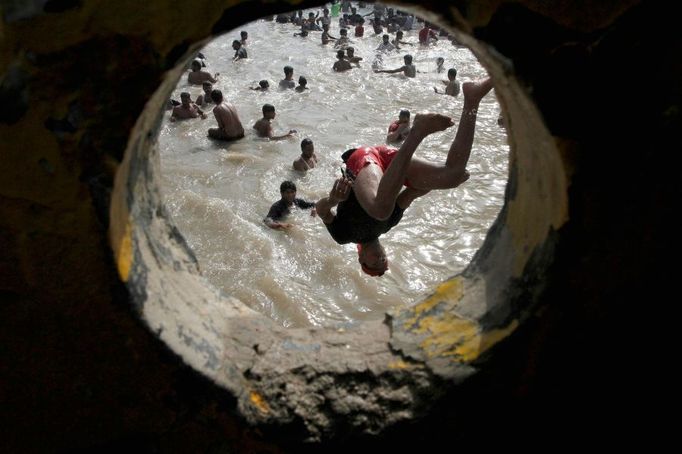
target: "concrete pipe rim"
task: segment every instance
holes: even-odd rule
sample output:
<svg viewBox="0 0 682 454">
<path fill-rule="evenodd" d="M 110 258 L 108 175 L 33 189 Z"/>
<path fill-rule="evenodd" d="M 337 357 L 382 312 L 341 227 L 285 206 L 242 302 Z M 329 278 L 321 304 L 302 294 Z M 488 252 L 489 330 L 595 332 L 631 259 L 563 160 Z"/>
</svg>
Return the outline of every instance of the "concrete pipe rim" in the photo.
<svg viewBox="0 0 682 454">
<path fill-rule="evenodd" d="M 239 413 L 252 424 L 297 425 L 304 440 L 314 441 L 330 437 L 341 426 L 357 432 L 375 434 L 396 423 L 418 417 L 439 394 L 443 384 L 459 384 L 476 371 L 476 363 L 497 344 L 512 334 L 534 311 L 538 293 L 542 291 L 544 270 L 552 263 L 556 232 L 567 219 L 567 177 L 557 148 L 538 111 L 502 56 L 473 38 L 464 26 L 457 30 L 425 9 L 409 7 L 412 11 L 448 29 L 473 52 L 494 79 L 495 91 L 506 116 L 510 146 L 510 172 L 503 208 L 474 259 L 462 273 L 441 283 L 430 297 L 414 305 L 386 314 L 385 320 L 360 323 L 347 329 L 330 327 L 287 329 L 210 286 L 200 274 L 192 252 L 165 212 L 159 186 L 158 150 L 154 147 L 165 103 L 193 54 L 211 38 L 207 37 L 193 44 L 161 84 L 137 120 L 116 177 L 111 204 L 110 240 L 121 279 L 127 284 L 133 302 L 149 328 L 185 362 L 236 397 Z"/>
</svg>

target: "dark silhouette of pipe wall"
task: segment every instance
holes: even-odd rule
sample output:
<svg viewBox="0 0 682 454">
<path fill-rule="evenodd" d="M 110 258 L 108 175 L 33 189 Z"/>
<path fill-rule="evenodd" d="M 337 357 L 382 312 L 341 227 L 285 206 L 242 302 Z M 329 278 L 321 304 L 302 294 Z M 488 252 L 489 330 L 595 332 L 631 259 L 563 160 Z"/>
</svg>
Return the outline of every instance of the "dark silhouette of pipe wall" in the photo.
<svg viewBox="0 0 682 454">
<path fill-rule="evenodd" d="M 323 2 L 163 2 L 49 0 L 30 5 L 6 1 L 0 8 L 0 225 L 0 407 L 2 452 L 89 451 L 140 448 L 154 452 L 283 452 L 295 445 L 295 435 L 249 427 L 234 414 L 234 399 L 178 360 L 138 319 L 136 309 L 120 280 L 108 241 L 109 195 L 133 125 L 166 73 L 203 40 L 261 16 L 295 8 L 318 6 Z M 480 2 L 412 2 L 441 15 L 441 21 L 493 47 L 528 90 L 569 168 L 569 221 L 556 233 L 558 246 L 553 263 L 546 271 L 541 310 L 507 341 L 494 348 L 480 374 L 452 392 L 421 422 L 392 430 L 376 439 L 352 437 L 337 441 L 334 447 L 412 447 L 474 442 L 491 436 L 520 438 L 535 442 L 569 436 L 571 440 L 622 440 L 646 433 L 639 424 L 646 413 L 633 409 L 653 400 L 642 397 L 650 372 L 644 364 L 663 341 L 651 347 L 652 308 L 667 310 L 675 301 L 664 297 L 675 281 L 667 261 L 673 251 L 669 229 L 679 190 L 681 44 L 671 5 L 634 1 L 556 1 Z"/>
</svg>

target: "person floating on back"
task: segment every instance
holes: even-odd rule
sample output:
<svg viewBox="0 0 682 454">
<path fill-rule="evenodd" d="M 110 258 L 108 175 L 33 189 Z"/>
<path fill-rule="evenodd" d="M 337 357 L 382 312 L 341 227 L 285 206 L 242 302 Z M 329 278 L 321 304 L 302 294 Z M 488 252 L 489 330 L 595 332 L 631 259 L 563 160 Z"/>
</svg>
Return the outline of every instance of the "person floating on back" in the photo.
<svg viewBox="0 0 682 454">
<path fill-rule="evenodd" d="M 253 127 L 256 131 L 258 136 L 272 140 L 277 140 L 286 139 L 296 133 L 296 130 L 291 130 L 287 133 L 277 136 L 274 133 L 271 122 L 276 116 L 275 107 L 270 104 L 265 104 L 262 108 L 263 117 L 256 122 Z"/>
<path fill-rule="evenodd" d="M 315 203 L 306 201 L 296 197 L 297 188 L 293 182 L 289 181 L 283 181 L 280 186 L 281 199 L 273 204 L 263 221 L 269 227 L 278 230 L 287 230 L 294 226 L 289 223 L 281 222 L 285 217 L 290 214 L 292 206 L 295 206 L 301 209 L 307 209 L 312 208 L 311 213 L 312 218 L 316 215 Z"/>
</svg>

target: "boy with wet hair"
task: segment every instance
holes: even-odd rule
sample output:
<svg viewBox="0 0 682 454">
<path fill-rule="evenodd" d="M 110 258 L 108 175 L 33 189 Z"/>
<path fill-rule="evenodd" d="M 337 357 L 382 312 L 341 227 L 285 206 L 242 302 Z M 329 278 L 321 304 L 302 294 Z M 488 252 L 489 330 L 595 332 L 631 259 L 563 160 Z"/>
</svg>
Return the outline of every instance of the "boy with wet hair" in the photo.
<svg viewBox="0 0 682 454">
<path fill-rule="evenodd" d="M 346 48 L 346 59 L 351 63 L 355 63 L 358 68 L 359 66 L 359 62 L 364 59 L 362 57 L 354 56 L 354 49 L 353 47 L 350 47 Z"/>
<path fill-rule="evenodd" d="M 336 41 L 335 46 L 337 48 L 343 48 L 347 47 L 350 42 L 350 41 L 347 35 L 348 31 L 345 28 L 340 30 L 340 38 Z"/>
<path fill-rule="evenodd" d="M 400 45 L 410 45 L 410 46 L 414 45 L 414 43 L 410 43 L 402 40 L 404 35 L 402 31 L 398 30 L 395 37 L 391 42 L 396 48 L 396 49 L 400 49 Z"/>
<path fill-rule="evenodd" d="M 329 41 L 338 39 L 329 34 L 329 25 L 324 23 L 323 28 L 323 32 L 321 36 L 322 45 L 323 44 L 327 44 Z"/>
<path fill-rule="evenodd" d="M 414 64 L 412 64 L 412 56 L 408 54 L 404 56 L 404 63 L 405 63 L 402 67 L 390 70 L 386 70 L 376 69 L 373 71 L 376 73 L 395 73 L 402 72 L 407 77 L 413 78 L 416 77 L 416 68 Z"/>
<path fill-rule="evenodd" d="M 389 127 L 386 139 L 386 143 L 400 143 L 406 138 L 410 131 L 410 111 L 406 109 L 402 109 L 399 113 L 399 118 L 391 123 Z"/>
<path fill-rule="evenodd" d="M 332 69 L 336 72 L 343 72 L 352 69 L 350 62 L 345 59 L 343 50 L 339 50 L 337 53 L 337 60 L 334 64 Z"/>
<path fill-rule="evenodd" d="M 213 76 L 209 73 L 207 71 L 203 71 L 201 62 L 197 58 L 191 62 L 191 71 L 188 75 L 187 80 L 189 84 L 200 85 L 207 81 L 212 83 L 216 83 L 219 73 L 217 73 Z"/>
<path fill-rule="evenodd" d="M 436 87 L 434 87 L 434 91 L 438 94 L 442 94 L 449 95 L 455 97 L 459 94 L 460 90 L 460 83 L 456 80 L 457 72 L 456 68 L 452 68 L 448 70 L 448 81 L 442 81 L 446 86 L 445 92 L 440 93 Z"/>
<path fill-rule="evenodd" d="M 263 118 L 258 120 L 253 127 L 256 131 L 258 136 L 270 139 L 271 140 L 278 140 L 285 139 L 292 136 L 297 131 L 291 130 L 287 133 L 275 137 L 271 122 L 276 117 L 275 107 L 270 104 L 265 104 L 262 108 Z"/>
<path fill-rule="evenodd" d="M 197 105 L 202 106 L 213 103 L 210 94 L 213 89 L 213 85 L 207 81 L 202 84 L 203 93 L 198 96 L 196 102 Z"/>
<path fill-rule="evenodd" d="M 218 124 L 218 128 L 212 128 L 208 130 L 208 136 L 213 139 L 224 140 L 236 140 L 244 137 L 244 130 L 237 113 L 235 107 L 224 99 L 221 91 L 215 88 L 211 93 L 211 98 L 216 105 L 213 109 L 214 115 Z"/>
<path fill-rule="evenodd" d="M 293 166 L 294 170 L 300 171 L 304 172 L 315 167 L 317 163 L 317 157 L 315 153 L 313 141 L 308 138 L 304 138 L 300 144 L 301 148 L 301 153 L 300 157 L 293 162 Z"/>
<path fill-rule="evenodd" d="M 389 41 L 390 36 L 388 34 L 384 34 L 382 38 L 382 43 L 378 46 L 376 50 L 380 52 L 388 52 L 396 49 L 396 47 L 391 43 Z"/>
<path fill-rule="evenodd" d="M 255 87 L 250 87 L 251 90 L 260 91 L 267 91 L 269 88 L 269 82 L 266 80 L 261 80 L 259 83 L 259 85 Z"/>
<path fill-rule="evenodd" d="M 289 223 L 280 222 L 281 220 L 289 214 L 291 209 L 294 205 L 302 209 L 307 209 L 312 208 L 311 213 L 311 217 L 316 216 L 315 203 L 306 201 L 296 197 L 297 187 L 292 181 L 283 181 L 280 186 L 281 199 L 273 204 L 263 221 L 269 227 L 276 230 L 287 230 L 294 226 Z"/>
<path fill-rule="evenodd" d="M 244 48 L 239 40 L 234 40 L 232 44 L 232 48 L 236 51 L 233 58 L 233 62 L 242 59 L 248 58 L 248 56 L 245 48 Z"/>
<path fill-rule="evenodd" d="M 180 96 L 181 100 L 181 105 L 174 107 L 171 116 L 170 121 L 175 122 L 173 121 L 179 120 L 196 118 L 200 116 L 203 119 L 207 118 L 205 114 L 195 103 L 191 101 L 190 93 L 186 92 L 182 92 Z"/>
<path fill-rule="evenodd" d="M 300 93 L 308 89 L 306 85 L 307 85 L 307 80 L 304 76 L 300 76 L 298 82 L 299 84 L 295 89 L 296 92 Z"/>
<path fill-rule="evenodd" d="M 248 35 L 247 31 L 242 31 L 240 32 L 241 42 L 240 40 L 241 46 L 246 46 L 247 42 Z"/>
<path fill-rule="evenodd" d="M 296 85 L 293 79 L 293 75 L 294 71 L 293 67 L 289 66 L 285 66 L 283 69 L 285 77 L 279 83 L 279 89 L 293 89 Z"/>
</svg>

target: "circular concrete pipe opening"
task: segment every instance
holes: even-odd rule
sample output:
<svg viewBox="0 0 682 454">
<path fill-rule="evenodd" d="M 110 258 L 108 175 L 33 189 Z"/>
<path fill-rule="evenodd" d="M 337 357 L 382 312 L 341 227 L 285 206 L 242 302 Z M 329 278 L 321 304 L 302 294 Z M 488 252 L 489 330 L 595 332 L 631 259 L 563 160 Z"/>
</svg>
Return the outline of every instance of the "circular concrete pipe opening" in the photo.
<svg viewBox="0 0 682 454">
<path fill-rule="evenodd" d="M 384 321 L 365 322 L 348 329 L 327 328 L 287 329 L 210 286 L 199 273 L 196 259 L 165 211 L 159 189 L 159 162 L 156 141 L 164 105 L 192 54 L 210 38 L 196 43 L 176 68 L 169 73 L 138 120 L 130 138 L 123 163 L 119 168 L 112 198 L 110 236 L 121 278 L 125 281 L 143 319 L 158 336 L 185 361 L 236 397 L 240 413 L 251 423 L 287 425 L 301 429 L 300 436 L 311 441 L 333 436 L 340 429 L 374 434 L 395 423 L 418 417 L 449 385 L 460 383 L 477 370 L 472 363 L 510 334 L 531 314 L 543 285 L 543 272 L 553 259 L 554 233 L 566 218 L 566 178 L 560 155 L 538 112 L 513 75 L 508 62 L 469 35 L 464 22 L 453 33 L 470 48 L 494 79 L 496 94 L 504 110 L 510 144 L 510 172 L 504 206 L 480 250 L 463 273 L 443 282 L 430 297 L 415 305 L 387 314 Z M 447 27 L 425 10 L 414 10 L 416 14 Z M 240 18 L 244 22 L 258 18 L 254 15 Z"/>
</svg>

